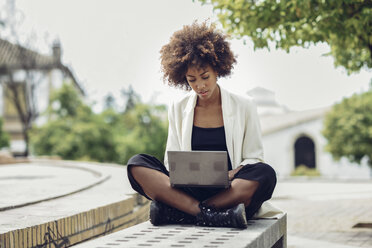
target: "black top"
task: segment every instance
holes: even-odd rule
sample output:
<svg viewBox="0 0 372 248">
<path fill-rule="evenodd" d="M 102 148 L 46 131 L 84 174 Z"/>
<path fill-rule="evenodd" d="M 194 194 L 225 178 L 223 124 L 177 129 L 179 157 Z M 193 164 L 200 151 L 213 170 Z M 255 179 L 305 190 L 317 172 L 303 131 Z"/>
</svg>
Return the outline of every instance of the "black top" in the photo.
<svg viewBox="0 0 372 248">
<path fill-rule="evenodd" d="M 203 128 L 195 126 L 193 126 L 191 143 L 192 147 L 192 150 L 211 151 L 227 151 L 226 141 L 225 134 L 224 126 L 215 128 Z M 229 155 L 228 156 L 228 167 L 230 171 L 232 169 L 231 162 Z"/>
</svg>

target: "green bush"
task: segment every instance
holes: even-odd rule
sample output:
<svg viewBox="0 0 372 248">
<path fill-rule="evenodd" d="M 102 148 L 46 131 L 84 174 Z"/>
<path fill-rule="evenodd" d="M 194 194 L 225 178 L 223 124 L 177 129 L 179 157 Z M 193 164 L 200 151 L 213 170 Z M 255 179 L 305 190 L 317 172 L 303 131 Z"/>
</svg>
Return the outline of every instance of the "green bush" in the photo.
<svg viewBox="0 0 372 248">
<path fill-rule="evenodd" d="M 33 128 L 30 134 L 32 142 L 33 152 L 37 155 L 58 155 L 64 159 L 75 160 L 83 160 L 81 159 L 105 162 L 116 162 L 118 158 L 115 149 L 116 145 L 110 127 L 100 119 L 93 116 L 90 119 L 85 121 L 80 119 L 72 118 L 60 119 L 51 121 L 41 127 Z"/>
<path fill-rule="evenodd" d="M 166 109 L 163 105 L 155 106 L 144 104 L 138 102 L 124 112 L 120 112 L 111 107 L 107 108 L 102 112 L 98 114 L 94 113 L 89 105 L 84 104 L 77 94 L 69 85 L 65 84 L 62 88 L 54 93 L 51 102 L 51 106 L 46 114 L 49 121 L 45 124 L 39 127 L 33 127 L 30 133 L 32 152 L 36 155 L 57 155 L 64 159 L 75 160 L 83 160 L 126 164 L 129 158 L 134 155 L 140 153 L 147 153 L 157 157 L 159 160 L 163 161 L 167 135 Z"/>
<path fill-rule="evenodd" d="M 9 147 L 9 137 L 8 133 L 4 132 L 3 129 L 3 120 L 4 119 L 0 118 L 0 148 L 7 147 Z"/>
<path fill-rule="evenodd" d="M 334 105 L 331 110 L 326 116 L 324 122 L 324 127 L 322 133 L 327 140 L 326 151 L 330 152 L 335 160 L 338 160 L 345 156 L 350 162 L 354 162 L 361 164 L 363 159 L 367 160 L 368 165 L 372 168 L 372 89 L 368 91 L 360 94 L 355 94 L 350 97 L 344 99 L 339 103 Z"/>
<path fill-rule="evenodd" d="M 299 165 L 291 174 L 291 176 L 304 176 L 315 177 L 320 176 L 320 173 L 316 169 L 310 168 L 305 165 Z"/>
</svg>

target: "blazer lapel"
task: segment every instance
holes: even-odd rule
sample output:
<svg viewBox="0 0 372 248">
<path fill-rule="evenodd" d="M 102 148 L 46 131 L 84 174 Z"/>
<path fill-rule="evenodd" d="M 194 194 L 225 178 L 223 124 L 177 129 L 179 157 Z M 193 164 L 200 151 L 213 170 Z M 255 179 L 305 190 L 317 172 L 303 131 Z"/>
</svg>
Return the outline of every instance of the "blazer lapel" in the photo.
<svg viewBox="0 0 372 248">
<path fill-rule="evenodd" d="M 194 115 L 194 109 L 196 104 L 197 96 L 194 92 L 191 92 L 191 95 L 183 112 L 182 129 L 182 150 L 187 151 L 191 151 L 191 140 L 193 123 Z"/>
<path fill-rule="evenodd" d="M 226 144 L 231 161 L 232 167 L 235 168 L 234 164 L 235 164 L 233 151 L 234 151 L 233 141 L 234 121 L 235 121 L 234 114 L 235 110 L 233 105 L 231 99 L 230 95 L 223 89 L 220 87 L 221 94 L 222 110 L 224 125 L 225 132 Z"/>
</svg>

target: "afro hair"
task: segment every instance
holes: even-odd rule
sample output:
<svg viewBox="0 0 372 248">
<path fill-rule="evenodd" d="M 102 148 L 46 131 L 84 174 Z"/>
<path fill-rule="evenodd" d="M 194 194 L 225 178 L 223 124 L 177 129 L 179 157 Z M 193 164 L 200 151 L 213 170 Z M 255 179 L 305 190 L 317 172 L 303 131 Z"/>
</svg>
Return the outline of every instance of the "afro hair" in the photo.
<svg viewBox="0 0 372 248">
<path fill-rule="evenodd" d="M 195 22 L 191 25 L 184 26 L 181 30 L 175 32 L 170 39 L 170 42 L 162 47 L 160 51 L 161 57 L 161 67 L 163 74 L 163 79 L 168 85 L 187 90 L 191 90 L 185 76 L 187 71 L 190 66 L 195 66 L 198 68 L 204 68 L 209 65 L 214 69 L 219 77 L 224 77 L 230 75 L 234 64 L 236 61 L 235 57 L 230 48 L 230 45 L 227 41 L 227 36 L 216 30 L 215 24 L 209 25 L 205 22 L 199 24 Z"/>
</svg>

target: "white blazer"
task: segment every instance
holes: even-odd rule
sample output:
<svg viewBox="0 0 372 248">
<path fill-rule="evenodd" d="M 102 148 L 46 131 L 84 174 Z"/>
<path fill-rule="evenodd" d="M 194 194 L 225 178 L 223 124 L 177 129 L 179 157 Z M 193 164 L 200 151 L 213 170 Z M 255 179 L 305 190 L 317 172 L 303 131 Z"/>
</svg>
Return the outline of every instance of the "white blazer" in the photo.
<svg viewBox="0 0 372 248">
<path fill-rule="evenodd" d="M 221 92 L 222 110 L 226 141 L 227 148 L 233 169 L 242 165 L 251 164 L 259 162 L 263 162 L 263 151 L 260 125 L 255 104 L 252 99 L 240 96 L 230 93 L 219 86 Z M 184 97 L 170 105 L 168 112 L 169 125 L 164 164 L 169 171 L 169 167 L 167 153 L 168 150 L 175 151 L 191 151 L 191 141 L 194 113 L 194 109 L 196 105 L 197 95 L 194 91 L 192 91 Z M 256 217 L 275 218 L 279 210 L 273 207 L 264 206 L 265 202 L 259 211 Z M 266 210 L 261 214 L 263 209 Z M 273 214 L 268 214 L 273 211 Z"/>
</svg>

